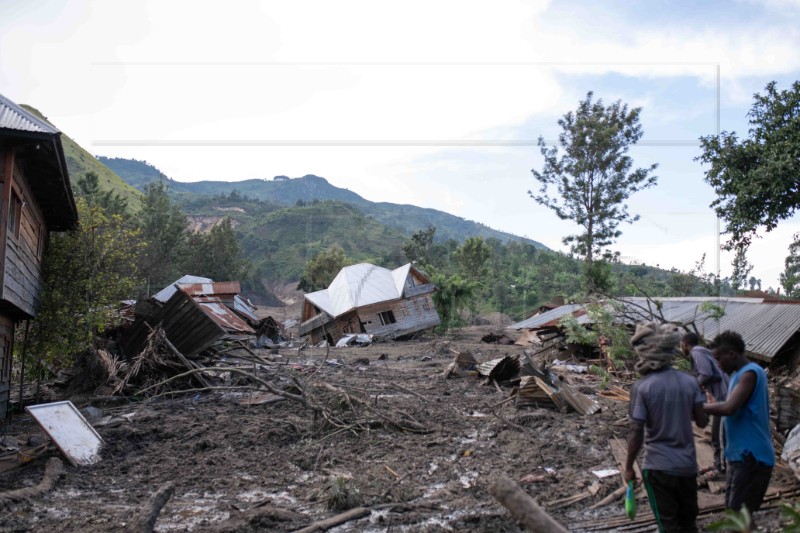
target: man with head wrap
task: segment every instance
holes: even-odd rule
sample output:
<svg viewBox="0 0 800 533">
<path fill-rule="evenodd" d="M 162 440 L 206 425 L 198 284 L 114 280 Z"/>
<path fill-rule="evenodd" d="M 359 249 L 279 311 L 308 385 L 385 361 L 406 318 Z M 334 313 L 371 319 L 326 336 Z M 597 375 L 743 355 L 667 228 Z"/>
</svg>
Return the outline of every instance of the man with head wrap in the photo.
<svg viewBox="0 0 800 533">
<path fill-rule="evenodd" d="M 682 334 L 675 325 L 655 322 L 644 322 L 637 325 L 631 342 L 638 356 L 634 369 L 643 377 L 632 387 L 630 409 L 630 427 L 625 477 L 626 482 L 635 478 L 633 466 L 638 453 L 644 445 L 645 451 L 643 475 L 649 501 L 661 532 L 696 532 L 697 500 L 697 469 L 692 420 L 702 429 L 709 420 L 703 409 L 705 398 L 693 376 L 675 370 L 672 365 Z"/>
</svg>

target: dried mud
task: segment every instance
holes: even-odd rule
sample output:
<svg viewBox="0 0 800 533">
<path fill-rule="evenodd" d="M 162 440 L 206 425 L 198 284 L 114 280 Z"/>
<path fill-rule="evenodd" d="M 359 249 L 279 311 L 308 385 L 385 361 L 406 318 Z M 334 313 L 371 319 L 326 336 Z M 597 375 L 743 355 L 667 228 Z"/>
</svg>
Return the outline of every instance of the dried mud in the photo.
<svg viewBox="0 0 800 533">
<path fill-rule="evenodd" d="M 367 432 L 329 431 L 314 435 L 314 417 L 293 401 L 247 406 L 239 405 L 228 395 L 219 393 L 176 399 L 159 399 L 104 409 L 107 414 L 136 414 L 118 427 L 97 429 L 106 442 L 100 463 L 86 467 L 65 466 L 66 473 L 51 492 L 34 500 L 8 505 L 0 517 L 0 531 L 106 531 L 120 529 L 163 483 L 173 480 L 177 489 L 157 520 L 156 531 L 293 531 L 338 513 L 327 508 L 332 478 L 339 478 L 372 512 L 329 531 L 420 532 L 458 531 L 499 532 L 523 531 L 486 490 L 494 477 L 503 474 L 516 481 L 540 504 L 580 493 L 599 480 L 590 471 L 617 466 L 609 450 L 608 438 L 626 438 L 626 404 L 598 397 L 604 409 L 593 417 L 548 409 L 516 409 L 512 403 L 497 405 L 510 391 L 482 385 L 479 378 L 443 379 L 442 373 L 453 358 L 448 348 L 472 352 L 479 361 L 523 351 L 520 347 L 482 344 L 479 340 L 486 328 L 472 328 L 447 339 L 373 344 L 365 348 L 331 349 L 328 358 L 342 360 L 343 366 L 322 366 L 313 377 L 344 388 L 366 391 L 379 408 L 405 411 L 431 430 L 428 434 L 409 433 L 377 424 Z M 588 520 L 615 520 L 624 515 L 622 500 L 594 511 L 587 508 L 621 485 L 619 475 L 604 479 L 597 494 L 577 504 L 550 512 L 556 519 L 573 528 Z M 47 457 L 0 475 L 0 490 L 9 490 L 38 483 Z M 326 357 L 322 349 L 304 351 L 282 350 L 286 369 L 304 379 L 309 364 L 318 364 Z M 37 431 L 29 418 L 17 417 L 6 425 L 6 432 L 23 436 Z M 600 385 L 592 376 L 575 378 L 585 392 L 593 392 Z M 778 528 L 777 511 L 765 511 L 761 524 Z M 776 483 L 791 484 L 792 477 L 777 470 Z M 721 498 L 702 489 L 701 503 Z M 365 357 L 369 364 L 354 362 Z"/>
</svg>

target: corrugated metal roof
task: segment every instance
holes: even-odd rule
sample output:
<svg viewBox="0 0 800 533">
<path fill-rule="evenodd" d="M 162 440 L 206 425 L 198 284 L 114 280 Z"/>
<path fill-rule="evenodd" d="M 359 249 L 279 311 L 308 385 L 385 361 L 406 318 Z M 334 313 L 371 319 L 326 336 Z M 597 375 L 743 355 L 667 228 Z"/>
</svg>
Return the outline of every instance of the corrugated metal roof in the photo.
<svg viewBox="0 0 800 533">
<path fill-rule="evenodd" d="M 199 296 L 193 298 L 200 306 L 207 315 L 216 323 L 228 332 L 234 332 L 255 334 L 255 331 L 237 315 L 231 310 L 218 298 L 214 297 Z"/>
<path fill-rule="evenodd" d="M 343 268 L 327 289 L 304 295 L 305 297 L 321 310 L 335 318 L 355 308 L 386 301 L 402 298 L 405 281 L 411 267 L 410 263 L 391 271 L 385 268 L 366 263 L 362 263 Z"/>
<path fill-rule="evenodd" d="M 207 296 L 218 295 L 237 295 L 241 293 L 241 286 L 239 281 L 227 281 L 225 282 L 195 283 L 177 283 L 177 285 L 191 296 L 196 296 L 203 295 Z"/>
<path fill-rule="evenodd" d="M 255 312 L 255 308 L 244 298 L 237 294 L 234 296 L 233 305 L 233 310 L 243 315 L 247 319 L 254 323 L 260 322 L 259 318 Z"/>
<path fill-rule="evenodd" d="M 11 130 L 51 134 L 59 134 L 59 130 L 25 110 L 5 97 L 0 94 L 0 128 L 11 129 Z"/>
<path fill-rule="evenodd" d="M 507 328 L 516 330 L 523 329 L 533 329 L 542 327 L 546 324 L 554 320 L 558 320 L 564 316 L 573 312 L 584 308 L 583 304 L 567 304 L 529 318 L 528 319 L 512 325 Z"/>
<path fill-rule="evenodd" d="M 185 285 L 196 284 L 211 283 L 214 281 L 208 278 L 189 275 L 185 275 L 167 286 L 153 296 L 154 299 L 162 303 L 166 303 L 177 290 L 177 285 Z"/>
<path fill-rule="evenodd" d="M 676 297 L 678 298 L 655 298 L 661 305 L 660 314 L 668 321 L 686 324 L 693 322 L 701 336 L 708 342 L 723 331 L 729 330 L 738 332 L 745 340 L 746 348 L 750 355 L 768 361 L 772 359 L 800 328 L 800 305 L 775 301 L 765 301 L 761 298 Z M 549 322 L 583 307 L 582 303 L 563 306 L 510 326 L 513 329 L 536 329 Z M 651 318 L 647 298 L 623 298 L 626 309 L 627 318 L 630 323 Z M 703 303 L 718 305 L 724 310 L 724 315 L 718 320 L 711 316 L 712 310 L 702 311 Z M 589 322 L 588 314 L 578 318 L 579 322 Z M 652 313 L 657 316 L 659 312 L 653 308 Z"/>
</svg>

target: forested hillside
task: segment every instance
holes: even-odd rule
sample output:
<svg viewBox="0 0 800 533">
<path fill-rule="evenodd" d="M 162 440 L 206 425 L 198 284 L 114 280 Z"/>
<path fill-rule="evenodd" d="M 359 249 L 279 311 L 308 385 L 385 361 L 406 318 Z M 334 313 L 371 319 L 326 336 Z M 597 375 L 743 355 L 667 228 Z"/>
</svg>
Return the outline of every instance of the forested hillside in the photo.
<svg viewBox="0 0 800 533">
<path fill-rule="evenodd" d="M 188 183 L 177 182 L 164 176 L 153 166 L 145 162 L 126 159 L 101 157 L 100 161 L 118 174 L 129 184 L 142 190 L 147 183 L 162 180 L 167 184 L 176 199 L 184 202 L 197 195 L 227 195 L 235 191 L 247 197 L 289 206 L 295 205 L 299 202 L 306 203 L 316 201 L 332 200 L 352 205 L 363 213 L 386 225 L 394 227 L 408 234 L 433 226 L 437 228 L 437 240 L 453 239 L 460 242 L 471 236 L 480 236 L 486 239 L 493 238 L 506 242 L 522 238 L 438 210 L 383 202 L 371 202 L 352 191 L 334 186 L 322 177 L 311 175 L 291 179 L 285 176 L 278 176 L 272 179 L 235 181 L 204 181 Z M 540 249 L 545 247 L 534 240 L 526 240 Z"/>
</svg>

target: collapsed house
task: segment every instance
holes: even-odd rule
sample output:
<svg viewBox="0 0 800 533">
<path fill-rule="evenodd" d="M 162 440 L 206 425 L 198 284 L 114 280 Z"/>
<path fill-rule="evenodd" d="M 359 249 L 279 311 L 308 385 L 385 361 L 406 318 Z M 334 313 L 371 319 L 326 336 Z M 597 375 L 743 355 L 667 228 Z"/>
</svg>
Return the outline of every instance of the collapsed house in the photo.
<svg viewBox="0 0 800 533">
<path fill-rule="evenodd" d="M 800 354 L 800 307 L 799 302 L 762 298 L 722 297 L 676 297 L 647 299 L 642 297 L 626 297 L 604 304 L 608 306 L 619 305 L 615 315 L 620 322 L 631 326 L 637 322 L 656 318 L 687 325 L 693 324 L 698 334 L 707 342 L 723 331 L 732 330 L 741 334 L 746 344 L 746 355 L 763 363 L 795 364 Z M 537 315 L 506 328 L 540 336 L 551 334 L 560 329 L 561 320 L 570 315 L 579 323 L 590 327 L 593 320 L 587 304 L 567 304 Z"/>
<path fill-rule="evenodd" d="M 245 299 L 240 296 L 241 291 L 240 282 L 214 282 L 210 279 L 193 276 L 184 276 L 148 299 L 136 302 L 134 323 L 123 333 L 121 346 L 126 357 L 131 358 L 141 352 L 151 331 L 160 325 L 166 337 L 181 354 L 188 357 L 208 349 L 218 343 L 228 341 L 241 341 L 258 343 L 257 339 L 263 337 L 261 343 L 273 344 L 282 341 L 282 328 L 279 323 L 270 317 L 259 319 L 253 306 Z"/>
<path fill-rule="evenodd" d="M 5 417 L 9 402 L 15 325 L 21 321 L 35 318 L 40 302 L 40 292 L 43 280 L 42 258 L 50 231 L 65 231 L 77 226 L 77 211 L 71 188 L 59 131 L 47 123 L 0 95 L 0 185 L 2 189 L 0 215 L 0 417 Z"/>
<path fill-rule="evenodd" d="M 326 342 L 333 346 L 346 334 L 363 333 L 370 334 L 378 338 L 397 338 L 432 328 L 441 323 L 431 296 L 436 288 L 427 277 L 410 263 L 393 270 L 366 263 L 362 263 L 343 268 L 327 289 L 305 295 L 299 334 L 309 336 L 312 343 Z"/>
</svg>

